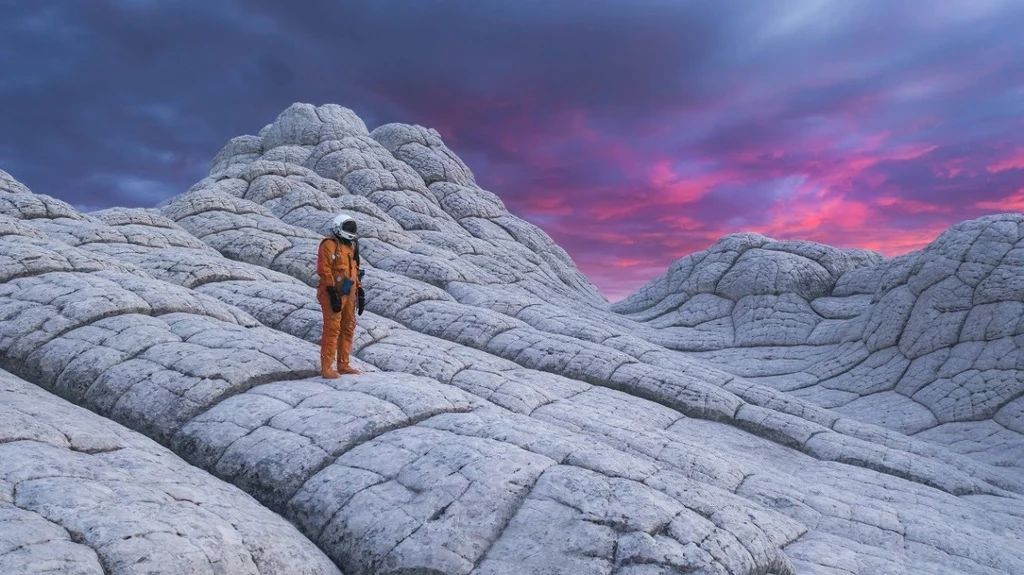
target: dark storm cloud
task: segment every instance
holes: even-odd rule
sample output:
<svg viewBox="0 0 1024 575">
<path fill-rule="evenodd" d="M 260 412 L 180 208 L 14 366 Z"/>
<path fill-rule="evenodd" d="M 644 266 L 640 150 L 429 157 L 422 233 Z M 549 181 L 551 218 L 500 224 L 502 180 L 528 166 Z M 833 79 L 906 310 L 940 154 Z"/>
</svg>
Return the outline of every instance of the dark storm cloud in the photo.
<svg viewBox="0 0 1024 575">
<path fill-rule="evenodd" d="M 212 152 L 224 140 L 226 130 L 238 130 L 248 120 L 231 104 L 242 91 L 232 87 L 230 78 L 246 68 L 246 58 L 234 59 L 229 51 L 257 39 L 259 35 L 236 30 L 234 40 L 221 38 L 225 22 L 236 24 L 222 14 L 197 12 L 183 2 L 172 14 L 137 3 L 106 3 L 52 2 L 47 10 L 48 31 L 39 31 L 33 23 L 40 17 L 24 10 L 5 21 L 5 32 L 21 33 L 35 43 L 50 46 L 42 55 L 32 43 L 19 48 L 19 70 L 4 73 L 4 78 L 36 77 L 30 85 L 4 83 L 0 93 L 3 109 L 17 112 L 3 116 L 4 140 L 18 152 L 8 170 L 41 193 L 49 193 L 85 206 L 148 205 L 160 196 L 178 193 L 201 176 Z M 240 108 L 250 103 L 237 102 Z"/>
<path fill-rule="evenodd" d="M 306 38 L 314 51 L 339 54 L 351 61 L 342 65 L 385 90 L 387 97 L 402 99 L 406 105 L 445 105 L 429 97 L 454 93 L 497 102 L 517 102 L 542 97 L 550 109 L 561 106 L 611 106 L 629 110 L 678 103 L 680 95 L 699 92 L 700 83 L 681 80 L 714 72 L 714 48 L 725 40 L 719 35 L 728 14 L 699 5 L 649 0 L 631 5 L 611 0 L 494 0 L 486 2 L 448 0 L 412 3 L 396 0 L 361 2 L 304 1 L 283 9 L 280 2 L 256 0 L 252 3 L 272 16 L 284 33 Z M 417 91 L 428 89 L 428 98 L 417 98 Z"/>
<path fill-rule="evenodd" d="M 182 190 L 203 175 L 208 160 L 230 136 L 257 131 L 292 101 L 339 102 L 355 109 L 370 123 L 443 120 L 465 109 L 487 125 L 500 127 L 517 113 L 537 119 L 569 106 L 607 106 L 640 114 L 678 98 L 693 82 L 667 90 L 681 75 L 651 74 L 650 65 L 710 71 L 711 36 L 724 15 L 707 11 L 681 15 L 676 3 L 651 2 L 647 10 L 625 10 L 617 2 L 299 2 L 95 1 L 86 3 L 63 0 L 41 6 L 25 3 L 11 9 L 3 26 L 5 62 L 0 104 L 19 113 L 4 115 L 3 145 L 14 150 L 8 168 L 39 191 L 70 197 L 87 206 L 148 203 L 152 198 L 135 196 L 138 185 L 118 187 L 113 179 L 95 183 L 92 174 L 125 174 L 171 192 Z M 455 138 L 464 148 L 502 155 L 492 131 L 461 131 Z M 534 104 L 517 112 L 517 101 Z"/>
<path fill-rule="evenodd" d="M 320 0 L 53 0 L 10 4 L 0 25 L 0 165 L 34 189 L 87 208 L 152 204 L 184 190 L 205 175 L 210 160 L 230 137 L 259 130 L 292 102 L 337 103 L 354 109 L 371 127 L 396 120 L 434 127 L 475 172 L 483 186 L 499 194 L 512 210 L 542 225 L 614 298 L 646 281 L 680 255 L 705 247 L 724 233 L 752 229 L 782 237 L 803 237 L 844 245 L 866 245 L 894 253 L 920 246 L 946 224 L 987 211 L 1024 206 L 1024 34 L 1024 4 L 1015 0 L 770 0 L 632 0 L 368 0 L 363 2 Z"/>
</svg>

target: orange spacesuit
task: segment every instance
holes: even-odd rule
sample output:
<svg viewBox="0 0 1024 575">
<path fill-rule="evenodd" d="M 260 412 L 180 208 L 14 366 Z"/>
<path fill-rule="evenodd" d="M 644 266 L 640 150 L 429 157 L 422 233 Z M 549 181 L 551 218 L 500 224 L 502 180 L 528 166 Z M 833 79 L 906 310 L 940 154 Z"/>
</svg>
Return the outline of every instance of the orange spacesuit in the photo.
<svg viewBox="0 0 1024 575">
<path fill-rule="evenodd" d="M 322 309 L 324 322 L 321 343 L 321 375 L 326 378 L 337 378 L 341 374 L 360 374 L 350 364 L 350 359 L 358 313 L 362 314 L 363 298 L 358 258 L 358 249 L 355 243 L 355 220 L 343 215 L 336 218 L 332 230 L 334 236 L 321 241 L 318 252 L 317 274 L 320 278 L 317 290 L 317 297 Z M 337 371 L 333 367 L 336 357 Z"/>
</svg>

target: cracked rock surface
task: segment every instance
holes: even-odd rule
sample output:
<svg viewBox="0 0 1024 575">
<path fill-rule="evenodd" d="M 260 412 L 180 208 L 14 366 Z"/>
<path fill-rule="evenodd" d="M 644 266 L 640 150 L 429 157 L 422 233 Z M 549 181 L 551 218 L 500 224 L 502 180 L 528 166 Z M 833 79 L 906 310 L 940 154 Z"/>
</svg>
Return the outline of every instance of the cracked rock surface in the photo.
<svg viewBox="0 0 1024 575">
<path fill-rule="evenodd" d="M 301 573 L 588 574 L 843 575 L 1024 573 L 1024 481 L 1021 456 L 1024 411 L 1017 360 L 1022 295 L 1016 261 L 1024 217 L 1000 216 L 960 224 L 924 251 L 890 261 L 870 252 L 740 234 L 683 260 L 632 297 L 611 306 L 546 233 L 507 212 L 499 197 L 479 188 L 470 170 L 431 129 L 395 123 L 373 129 L 341 106 L 294 104 L 256 135 L 235 138 L 214 158 L 208 178 L 153 209 L 113 209 L 83 214 L 0 173 L 0 368 L 4 369 L 0 424 L 0 557 L 27 573 L 199 573 Z M 329 220 L 341 210 L 358 219 L 368 308 L 359 320 L 353 354 L 364 375 L 327 381 L 317 376 L 321 313 L 314 294 L 316 248 Z M 188 486 L 188 497 L 168 492 L 168 484 Z"/>
<path fill-rule="evenodd" d="M 257 575 L 294 573 L 339 574 L 335 565 L 291 525 L 237 489 L 192 466 L 148 438 L 69 403 L 5 371 L 0 371 L 0 573 L 138 574 L 149 573 L 206 574 L 232 573 Z"/>
<path fill-rule="evenodd" d="M 1024 214 L 993 215 L 955 225 L 924 250 L 887 261 L 868 252 L 835 249 L 807 242 L 777 242 L 751 234 L 727 237 L 707 251 L 679 260 L 671 270 L 612 308 L 656 330 L 661 343 L 674 349 L 693 351 L 694 356 L 730 372 L 867 423 L 874 424 L 934 443 L 984 462 L 1020 473 L 1024 463 L 1024 285 Z"/>
</svg>

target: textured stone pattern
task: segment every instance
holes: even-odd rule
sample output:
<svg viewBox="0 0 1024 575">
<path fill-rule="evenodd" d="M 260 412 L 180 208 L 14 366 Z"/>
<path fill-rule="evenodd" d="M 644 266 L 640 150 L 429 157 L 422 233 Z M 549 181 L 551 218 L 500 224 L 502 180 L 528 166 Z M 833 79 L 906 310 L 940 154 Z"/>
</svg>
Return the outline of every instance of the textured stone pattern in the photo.
<svg viewBox="0 0 1024 575">
<path fill-rule="evenodd" d="M 4 371 L 0 371 L 0 573 L 135 574 L 147 573 L 206 574 L 231 573 L 260 575 L 298 573 L 339 574 L 334 564 L 291 525 L 237 489 L 192 466 L 148 438 L 54 396 Z"/>
<path fill-rule="evenodd" d="M 545 233 L 511 215 L 429 128 L 390 124 L 372 131 L 347 108 L 295 104 L 255 136 L 235 137 L 215 158 L 208 178 L 154 209 L 115 209 L 83 214 L 0 173 L 0 364 L 25 400 L 0 401 L 16 415 L 0 417 L 0 450 L 16 447 L 54 479 L 31 492 L 0 486 L 0 562 L 11 556 L 22 572 L 147 573 L 211 572 L 523 574 L 615 574 L 698 573 L 719 575 L 1024 573 L 1024 482 L 1017 468 L 993 465 L 983 446 L 1017 441 L 1004 421 L 1021 421 L 1021 407 L 977 414 L 933 437 L 915 438 L 887 422 L 825 404 L 833 391 L 812 367 L 838 378 L 848 356 L 881 375 L 899 362 L 883 323 L 869 316 L 882 299 L 910 281 L 891 270 L 914 262 L 748 235 L 733 237 L 674 266 L 668 275 L 618 306 L 610 306 Z M 322 380 L 315 369 L 322 318 L 313 290 L 315 247 L 333 213 L 352 212 L 361 229 L 369 310 L 360 317 L 354 351 L 362 376 Z M 89 438 L 124 437 L 134 442 L 116 451 L 74 446 L 80 426 Z M 26 464 L 0 456 L 0 481 L 19 482 Z M 907 354 L 946 341 L 931 333 L 908 342 Z M 168 483 L 191 486 L 189 498 L 166 492 Z M 878 393 L 880 409 L 908 409 Z M 124 530 L 147 535 L 130 544 L 118 540 Z M 940 297 L 934 313 L 957 313 Z M 73 491 L 84 472 L 92 488 Z M 150 552 L 144 545 L 173 540 Z"/>
<path fill-rule="evenodd" d="M 665 274 L 612 308 L 660 332 L 655 340 L 670 348 L 690 351 L 727 371 L 771 386 L 844 415 L 944 445 L 989 464 L 1021 470 L 1024 466 L 1024 291 L 1024 215 L 1006 213 L 957 224 L 922 251 L 887 261 L 870 252 L 838 250 L 807 242 L 777 242 L 752 234 L 729 236 L 708 250 L 679 261 Z"/>
</svg>

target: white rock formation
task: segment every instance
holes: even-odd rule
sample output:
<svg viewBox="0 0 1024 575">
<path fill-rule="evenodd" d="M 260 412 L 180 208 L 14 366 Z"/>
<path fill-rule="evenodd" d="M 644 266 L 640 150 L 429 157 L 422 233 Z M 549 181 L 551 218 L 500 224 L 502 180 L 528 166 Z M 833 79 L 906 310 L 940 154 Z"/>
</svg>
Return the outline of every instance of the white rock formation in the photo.
<svg viewBox="0 0 1024 575">
<path fill-rule="evenodd" d="M 716 349 L 695 355 L 737 375 L 765 384 L 852 417 L 934 442 L 993 465 L 1018 469 L 1024 468 L 1024 353 L 1024 214 L 1003 214 L 960 223 L 920 252 L 886 261 L 874 254 L 838 250 L 807 242 L 775 242 L 753 235 L 728 237 L 706 252 L 681 260 L 668 272 L 613 308 L 661 333 L 656 340 L 674 349 Z"/>
<path fill-rule="evenodd" d="M 963 224 L 919 254 L 889 261 L 875 254 L 742 234 L 684 260 L 633 297 L 611 307 L 546 234 L 509 213 L 430 129 L 389 123 L 370 133 L 357 115 L 341 107 L 295 104 L 257 135 L 235 138 L 216 156 L 208 179 L 154 209 L 114 209 L 82 215 L 60 200 L 35 194 L 0 171 L 0 367 L 15 375 L 4 377 L 0 422 L 0 560 L 25 573 L 51 573 L 59 563 L 83 573 L 197 573 L 190 560 L 227 573 L 326 573 L 325 555 L 344 573 L 837 575 L 1024 572 L 1024 489 L 1017 340 L 1021 297 L 1013 271 L 1018 221 L 1007 215 Z M 341 209 L 355 215 L 362 233 L 369 310 L 360 318 L 355 351 L 363 376 L 322 380 L 316 368 L 321 316 L 313 291 L 315 248 L 330 217 Z M 26 464 L 39 464 L 53 481 L 23 492 Z M 181 496 L 166 483 L 189 486 L 191 507 L 160 515 Z M 117 452 L 74 448 L 108 436 L 125 443 Z M 115 541 L 125 531 L 161 534 L 130 545 Z M 224 540 L 198 561 L 214 534 Z M 140 556 L 169 558 L 138 566 Z"/>
<path fill-rule="evenodd" d="M 54 396 L 6 372 L 0 370 L 0 573 L 55 573 L 74 574 L 146 573 L 205 574 L 230 573 L 261 575 L 298 573 L 335 574 L 340 573 L 327 557 L 288 523 L 237 489 L 192 466 L 149 439 Z"/>
</svg>

